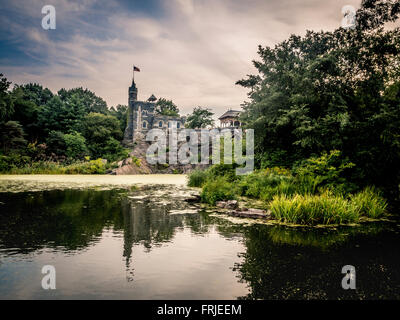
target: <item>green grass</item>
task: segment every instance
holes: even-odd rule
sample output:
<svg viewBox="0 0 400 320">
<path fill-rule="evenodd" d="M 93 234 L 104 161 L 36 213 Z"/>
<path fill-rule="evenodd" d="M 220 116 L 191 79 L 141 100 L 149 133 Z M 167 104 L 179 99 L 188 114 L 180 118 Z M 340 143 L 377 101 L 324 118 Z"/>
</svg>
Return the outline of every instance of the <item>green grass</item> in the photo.
<svg viewBox="0 0 400 320">
<path fill-rule="evenodd" d="M 282 222 L 307 225 L 328 224 L 334 224 L 353 223 L 358 221 L 360 216 L 360 209 L 350 201 L 341 196 L 336 196 L 327 192 L 320 195 L 301 195 L 297 194 L 293 197 L 288 197 L 284 195 L 275 196 L 269 205 L 272 217 Z"/>
<path fill-rule="evenodd" d="M 386 200 L 385 200 L 371 188 L 367 188 L 357 194 L 346 197 L 342 195 L 335 195 L 331 192 L 327 191 L 318 195 L 301 195 L 297 194 L 292 197 L 281 195 L 275 196 L 269 205 L 272 217 L 278 220 L 289 223 L 309 225 L 324 224 L 341 224 L 358 222 L 362 216 L 370 218 L 379 218 L 384 214 L 387 206 Z"/>
<path fill-rule="evenodd" d="M 387 201 L 372 187 L 367 187 L 362 191 L 354 195 L 350 195 L 350 199 L 360 210 L 362 215 L 371 218 L 380 218 L 384 214 L 387 207 Z"/>
</svg>

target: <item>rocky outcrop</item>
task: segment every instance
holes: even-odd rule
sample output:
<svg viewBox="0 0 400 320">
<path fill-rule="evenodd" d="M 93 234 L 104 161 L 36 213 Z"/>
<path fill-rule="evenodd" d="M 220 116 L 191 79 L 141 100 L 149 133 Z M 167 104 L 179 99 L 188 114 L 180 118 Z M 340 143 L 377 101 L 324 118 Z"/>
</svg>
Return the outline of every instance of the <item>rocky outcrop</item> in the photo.
<svg viewBox="0 0 400 320">
<path fill-rule="evenodd" d="M 146 157 L 146 152 L 150 144 L 145 141 L 135 142 L 132 152 L 129 154 L 129 158 L 123 160 L 118 163 L 118 168 L 112 170 L 111 174 L 116 175 L 150 174 L 187 174 L 196 169 L 200 169 L 202 170 L 206 169 L 210 165 L 198 164 L 188 164 L 184 165 L 180 164 L 160 164 L 152 165 L 147 162 Z"/>
</svg>

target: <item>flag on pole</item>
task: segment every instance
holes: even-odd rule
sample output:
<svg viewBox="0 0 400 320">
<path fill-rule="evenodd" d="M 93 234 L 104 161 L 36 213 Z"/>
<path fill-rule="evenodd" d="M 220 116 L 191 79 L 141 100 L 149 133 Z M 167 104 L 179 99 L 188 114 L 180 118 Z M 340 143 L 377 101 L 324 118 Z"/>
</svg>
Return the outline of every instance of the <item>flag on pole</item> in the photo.
<svg viewBox="0 0 400 320">
<path fill-rule="evenodd" d="M 134 71 L 140 72 L 140 69 L 138 67 L 134 66 L 133 68 L 133 72 Z"/>
</svg>

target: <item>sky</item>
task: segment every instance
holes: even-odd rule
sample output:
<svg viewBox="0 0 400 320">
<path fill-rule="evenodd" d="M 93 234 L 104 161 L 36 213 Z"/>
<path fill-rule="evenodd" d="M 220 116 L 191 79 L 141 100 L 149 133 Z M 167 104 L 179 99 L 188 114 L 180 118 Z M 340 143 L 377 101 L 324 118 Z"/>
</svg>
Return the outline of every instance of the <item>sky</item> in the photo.
<svg viewBox="0 0 400 320">
<path fill-rule="evenodd" d="M 0 0 L 0 71 L 12 82 L 18 84 L 37 82 L 55 92 L 62 88 L 84 87 L 94 92 L 105 100 L 109 107 L 128 103 L 128 88 L 131 84 L 133 64 L 141 69 L 140 73 L 135 72 L 135 79 L 139 92 L 139 100 L 147 100 L 151 94 L 173 100 L 179 106 L 182 116 L 190 113 L 195 106 L 210 107 L 217 118 L 228 109 L 240 109 L 240 105 L 247 99 L 247 89 L 234 85 L 236 81 L 256 72 L 251 60 L 258 60 L 257 51 L 258 45 L 273 46 L 286 39 L 292 34 L 304 35 L 306 30 L 331 31 L 341 26 L 342 7 L 348 4 L 358 8 L 362 0 L 132 0 Z M 46 5 L 53 5 L 56 10 L 56 30 L 46 30 L 42 29 L 42 8 Z"/>
</svg>

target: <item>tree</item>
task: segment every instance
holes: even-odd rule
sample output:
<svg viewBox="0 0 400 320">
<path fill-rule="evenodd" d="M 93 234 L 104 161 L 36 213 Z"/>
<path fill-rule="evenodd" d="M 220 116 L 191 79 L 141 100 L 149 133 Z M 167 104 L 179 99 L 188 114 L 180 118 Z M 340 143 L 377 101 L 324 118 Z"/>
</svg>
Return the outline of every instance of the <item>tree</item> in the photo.
<svg viewBox="0 0 400 320">
<path fill-rule="evenodd" d="M 68 101 L 63 101 L 59 96 L 55 96 L 49 100 L 44 107 L 40 109 L 38 116 L 39 124 L 42 129 L 47 133 L 51 131 L 60 131 L 64 133 L 68 133 L 72 131 L 77 131 L 85 115 L 85 112 L 79 98 L 77 96 L 73 96 L 68 99 Z"/>
<path fill-rule="evenodd" d="M 14 151 L 20 149 L 26 145 L 26 141 L 24 138 L 24 132 L 21 125 L 17 122 L 13 121 L 9 121 L 5 123 L 0 123 L 0 145 L 5 155 L 10 151 Z"/>
<path fill-rule="evenodd" d="M 177 106 L 171 101 L 173 100 L 168 100 L 164 98 L 160 98 L 157 102 L 155 106 L 155 112 L 161 115 L 169 116 L 173 116 L 178 117 L 179 115 L 179 110 Z"/>
<path fill-rule="evenodd" d="M 115 108 L 113 107 L 110 108 L 110 115 L 114 116 L 115 117 L 119 120 L 120 124 L 121 131 L 124 132 L 127 125 L 127 112 L 128 108 L 126 105 L 122 105 L 118 104 Z"/>
<path fill-rule="evenodd" d="M 76 88 L 68 90 L 64 89 L 59 90 L 58 94 L 61 100 L 66 102 L 67 106 L 70 102 L 72 100 L 74 104 L 79 103 L 83 109 L 85 114 L 93 113 L 97 113 L 108 114 L 107 103 L 101 98 L 97 96 L 91 91 L 87 89 L 80 88 Z"/>
<path fill-rule="evenodd" d="M 386 22 L 398 20 L 400 10 L 399 1 L 363 0 L 360 9 L 357 13 L 357 27 L 353 30 L 340 28 L 332 32 L 318 32 L 308 31 L 304 37 L 292 35 L 289 39 L 272 48 L 259 46 L 260 61 L 254 61 L 254 65 L 258 70 L 258 74 L 239 81 L 240 85 L 252 89 L 249 93 L 249 101 L 245 103 L 242 121 L 255 130 L 255 146 L 258 165 L 273 166 L 277 165 L 291 166 L 306 158 L 334 150 L 341 150 L 344 157 L 356 164 L 353 179 L 360 184 L 375 184 L 397 193 L 400 180 L 399 117 L 398 107 L 400 103 L 398 88 L 400 80 L 400 29 L 388 30 L 383 28 Z"/>
<path fill-rule="evenodd" d="M 188 128 L 194 129 L 199 128 L 206 128 L 207 126 L 211 126 L 214 124 L 214 120 L 212 119 L 213 113 L 207 108 L 203 108 L 199 106 L 199 107 L 194 108 L 192 114 L 188 115 L 187 120 L 186 118 L 185 126 Z"/>
<path fill-rule="evenodd" d="M 120 127 L 120 124 L 117 118 L 97 113 L 89 113 L 84 119 L 82 123 L 82 133 L 86 140 L 88 148 L 91 154 L 92 158 L 99 158 L 107 154 L 120 154 L 123 149 L 121 145 L 118 141 L 122 139 L 123 134 Z"/>
<path fill-rule="evenodd" d="M 88 154 L 88 150 L 86 146 L 86 141 L 84 137 L 79 133 L 78 132 L 74 132 L 72 133 L 63 135 L 63 138 L 65 142 L 66 148 L 66 156 L 72 159 L 82 159 Z"/>
<path fill-rule="evenodd" d="M 0 73 L 0 123 L 5 121 L 8 120 L 13 113 L 14 111 L 13 105 L 13 101 L 8 91 L 9 88 L 11 83 Z"/>
</svg>

